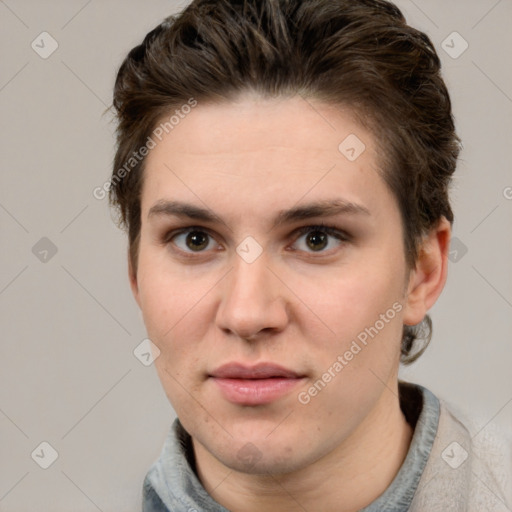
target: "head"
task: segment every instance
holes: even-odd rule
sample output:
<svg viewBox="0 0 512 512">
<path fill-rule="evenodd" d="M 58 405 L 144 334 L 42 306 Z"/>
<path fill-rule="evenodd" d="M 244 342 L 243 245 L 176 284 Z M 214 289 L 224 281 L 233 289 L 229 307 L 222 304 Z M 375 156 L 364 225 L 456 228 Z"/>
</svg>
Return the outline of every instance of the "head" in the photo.
<svg viewBox="0 0 512 512">
<path fill-rule="evenodd" d="M 113 103 L 118 119 L 118 143 L 109 197 L 128 233 L 130 280 L 150 337 L 162 353 L 155 363 L 167 394 L 186 429 L 221 459 L 233 464 L 233 447 L 258 446 L 268 467 L 291 467 L 295 445 L 308 426 L 325 432 L 306 451 L 302 464 L 313 460 L 356 429 L 372 411 L 382 393 L 382 383 L 396 379 L 398 363 L 415 361 L 425 346 L 414 346 L 420 332 L 428 343 L 432 324 L 426 312 L 441 292 L 446 273 L 445 257 L 453 216 L 447 192 L 459 151 L 448 92 L 440 74 L 440 61 L 427 35 L 408 26 L 397 7 L 382 0 L 229 1 L 198 0 L 151 31 L 127 56 L 118 72 Z M 253 406 L 227 401 L 210 377 L 223 363 L 242 360 L 248 362 L 274 361 L 300 374 L 296 390 L 271 403 Z M 289 426 L 267 437 L 286 406 L 297 411 Z M 344 213 L 323 218 L 318 206 L 334 201 L 345 204 Z M 297 229 L 321 221 L 338 229 L 297 234 Z M 334 431 L 321 427 L 330 416 Z M 343 415 L 332 409 L 342 403 Z M 265 460 L 265 450 L 276 455 Z"/>
</svg>

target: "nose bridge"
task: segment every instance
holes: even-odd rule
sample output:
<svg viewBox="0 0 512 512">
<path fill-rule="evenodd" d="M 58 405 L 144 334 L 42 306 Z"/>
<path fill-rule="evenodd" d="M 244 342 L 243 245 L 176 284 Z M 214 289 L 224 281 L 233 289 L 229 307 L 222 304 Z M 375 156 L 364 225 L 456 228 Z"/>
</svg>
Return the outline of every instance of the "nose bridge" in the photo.
<svg viewBox="0 0 512 512">
<path fill-rule="evenodd" d="M 261 306 L 272 298 L 270 296 L 274 287 L 271 282 L 272 274 L 267 267 L 269 263 L 265 254 L 261 254 L 256 260 L 249 263 L 237 255 L 234 262 L 234 267 L 230 273 L 226 298 L 230 302 L 235 301 L 250 302 L 255 307 Z"/>
<path fill-rule="evenodd" d="M 268 267 L 271 266 L 266 254 L 262 253 L 259 257 L 250 263 L 237 254 L 234 260 L 233 267 L 225 282 L 217 318 L 219 327 L 226 329 L 246 338 L 253 336 L 263 329 L 281 329 L 286 321 L 286 314 L 280 282 Z"/>
</svg>

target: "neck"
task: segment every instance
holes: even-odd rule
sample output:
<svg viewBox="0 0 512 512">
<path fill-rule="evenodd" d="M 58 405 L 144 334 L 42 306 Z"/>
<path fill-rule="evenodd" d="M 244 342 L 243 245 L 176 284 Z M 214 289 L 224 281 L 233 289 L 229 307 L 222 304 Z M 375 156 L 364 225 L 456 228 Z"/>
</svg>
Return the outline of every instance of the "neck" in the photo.
<svg viewBox="0 0 512 512">
<path fill-rule="evenodd" d="M 299 509 L 344 512 L 356 511 L 368 505 L 384 492 L 394 479 L 407 454 L 412 436 L 412 429 L 401 412 L 398 396 L 398 383 L 393 391 L 385 389 L 376 407 L 350 436 L 325 457 L 306 467 L 288 474 L 276 475 L 258 475 L 236 472 L 224 466 L 200 445 L 194 442 L 198 475 L 207 492 L 219 503 L 232 512 L 254 512 L 264 510 L 268 512 L 290 512 Z"/>
</svg>

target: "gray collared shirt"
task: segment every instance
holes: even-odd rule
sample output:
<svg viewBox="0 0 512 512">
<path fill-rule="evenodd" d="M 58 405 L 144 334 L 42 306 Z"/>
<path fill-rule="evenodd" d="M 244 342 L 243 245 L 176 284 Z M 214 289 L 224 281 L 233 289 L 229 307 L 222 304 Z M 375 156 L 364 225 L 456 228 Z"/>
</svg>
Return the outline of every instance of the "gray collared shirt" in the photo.
<svg viewBox="0 0 512 512">
<path fill-rule="evenodd" d="M 176 418 L 166 439 L 161 455 L 148 471 L 143 486 L 143 512 L 229 512 L 225 508 L 216 502 L 206 491 L 200 482 L 194 470 L 194 459 L 191 438 Z M 407 420 L 414 428 L 414 432 L 407 456 L 395 478 L 385 492 L 360 512 L 405 512 L 409 510 L 423 472 L 427 463 L 437 431 L 440 411 L 440 402 L 429 390 L 421 386 L 403 382 L 399 382 L 401 408 Z"/>
</svg>

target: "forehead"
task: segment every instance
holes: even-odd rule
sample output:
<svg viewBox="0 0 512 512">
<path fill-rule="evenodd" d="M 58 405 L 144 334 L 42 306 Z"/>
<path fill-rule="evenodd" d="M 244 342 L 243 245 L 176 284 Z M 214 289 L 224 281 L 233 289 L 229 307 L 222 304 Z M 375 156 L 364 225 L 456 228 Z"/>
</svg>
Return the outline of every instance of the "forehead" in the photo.
<svg viewBox="0 0 512 512">
<path fill-rule="evenodd" d="M 380 208 L 393 199 L 379 174 L 376 145 L 372 135 L 358 124 L 349 108 L 329 105 L 318 101 L 301 97 L 265 99 L 254 95 L 244 95 L 233 101 L 221 103 L 199 103 L 161 138 L 147 156 L 142 201 L 142 208 L 146 213 L 155 201 L 185 195 L 197 204 L 199 198 L 227 208 L 230 201 L 245 204 L 248 208 L 252 202 L 280 209 L 287 203 L 300 201 L 301 196 L 311 200 L 342 195 L 344 200 Z"/>
<path fill-rule="evenodd" d="M 345 106 L 327 104 L 318 100 L 297 95 L 293 97 L 264 98 L 255 94 L 245 93 L 233 100 L 219 103 L 201 102 L 179 120 L 174 115 L 176 124 L 168 129 L 163 136 L 164 144 L 160 144 L 152 154 L 158 156 L 167 144 L 182 153 L 193 153 L 210 157 L 224 153 L 228 154 L 278 150 L 289 150 L 295 152 L 307 152 L 313 156 L 312 152 L 330 153 L 334 159 L 340 156 L 340 144 L 352 134 L 351 140 L 356 143 L 356 150 L 361 151 L 364 146 L 367 156 L 374 151 L 373 136 L 357 123 L 351 109 Z M 352 158 L 354 154 L 346 153 L 347 157 Z M 166 121 L 165 116 L 160 123 Z"/>
</svg>

